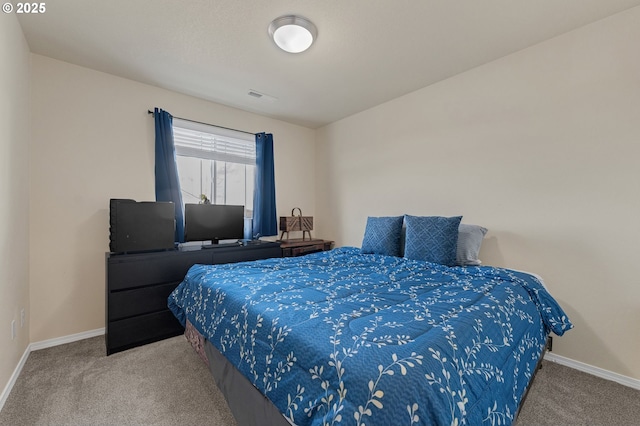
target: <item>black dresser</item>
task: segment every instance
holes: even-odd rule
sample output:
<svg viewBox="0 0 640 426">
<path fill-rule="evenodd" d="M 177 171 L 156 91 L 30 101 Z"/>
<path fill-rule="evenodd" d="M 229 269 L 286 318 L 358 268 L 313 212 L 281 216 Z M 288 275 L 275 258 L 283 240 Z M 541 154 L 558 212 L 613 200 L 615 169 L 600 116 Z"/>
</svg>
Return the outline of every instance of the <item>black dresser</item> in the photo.
<svg viewBox="0 0 640 426">
<path fill-rule="evenodd" d="M 106 331 L 105 335 L 107 355 L 181 334 L 185 330 L 167 307 L 167 298 L 182 280 L 191 266 L 195 264 L 221 264 L 270 258 L 283 256 L 279 243 L 263 242 L 246 246 L 234 245 L 222 245 L 218 247 L 185 251 L 179 250 L 146 253 L 126 254 L 106 253 Z"/>
</svg>

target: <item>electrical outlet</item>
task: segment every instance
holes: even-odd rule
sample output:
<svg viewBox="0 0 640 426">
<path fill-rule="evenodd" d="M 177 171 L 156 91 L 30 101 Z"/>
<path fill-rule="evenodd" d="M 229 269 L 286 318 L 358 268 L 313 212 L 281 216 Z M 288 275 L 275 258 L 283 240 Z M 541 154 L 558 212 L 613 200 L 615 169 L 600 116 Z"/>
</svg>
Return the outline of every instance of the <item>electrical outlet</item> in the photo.
<svg viewBox="0 0 640 426">
<path fill-rule="evenodd" d="M 25 319 L 25 310 L 23 307 L 20 312 L 20 325 L 22 329 L 24 327 Z"/>
<path fill-rule="evenodd" d="M 14 340 L 16 336 L 16 321 L 14 320 L 12 320 L 11 325 L 11 332 L 12 340 Z"/>
</svg>

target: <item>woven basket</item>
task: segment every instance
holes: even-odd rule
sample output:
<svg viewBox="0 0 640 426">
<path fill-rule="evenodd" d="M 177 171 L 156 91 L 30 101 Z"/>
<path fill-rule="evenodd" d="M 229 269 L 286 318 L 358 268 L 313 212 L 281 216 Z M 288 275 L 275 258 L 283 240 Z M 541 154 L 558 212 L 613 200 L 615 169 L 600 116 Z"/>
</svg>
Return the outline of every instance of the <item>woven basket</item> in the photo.
<svg viewBox="0 0 640 426">
<path fill-rule="evenodd" d="M 303 231 L 303 239 L 305 239 L 305 233 L 308 233 L 310 240 L 311 238 L 310 230 L 313 230 L 313 216 L 303 216 L 301 209 L 296 207 L 292 209 L 291 216 L 285 217 L 280 217 L 280 230 L 282 231 L 280 239 L 282 240 L 285 233 L 287 233 L 287 238 L 290 231 Z M 300 213 L 297 215 L 295 214 L 296 210 Z"/>
</svg>

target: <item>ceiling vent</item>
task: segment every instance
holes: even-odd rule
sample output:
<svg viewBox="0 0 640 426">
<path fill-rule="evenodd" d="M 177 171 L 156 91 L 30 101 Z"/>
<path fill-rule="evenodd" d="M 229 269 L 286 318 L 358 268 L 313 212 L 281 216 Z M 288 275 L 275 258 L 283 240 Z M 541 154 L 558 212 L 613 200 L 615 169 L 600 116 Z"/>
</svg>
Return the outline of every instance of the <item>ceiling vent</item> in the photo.
<svg viewBox="0 0 640 426">
<path fill-rule="evenodd" d="M 275 97 L 249 88 L 248 95 L 256 99 L 264 100 L 272 102 L 274 102 L 278 100 L 279 99 Z"/>
</svg>

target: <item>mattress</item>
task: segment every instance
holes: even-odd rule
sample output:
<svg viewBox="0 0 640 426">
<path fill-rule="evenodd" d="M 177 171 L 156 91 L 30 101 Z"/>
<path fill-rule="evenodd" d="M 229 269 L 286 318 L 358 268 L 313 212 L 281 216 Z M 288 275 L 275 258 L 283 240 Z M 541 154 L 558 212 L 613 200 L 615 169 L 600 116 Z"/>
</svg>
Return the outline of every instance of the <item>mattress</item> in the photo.
<svg viewBox="0 0 640 426">
<path fill-rule="evenodd" d="M 509 424 L 513 422 L 520 402 L 530 382 L 549 333 L 562 334 L 572 326 L 561 308 L 534 275 L 489 266 L 451 267 L 396 257 L 365 254 L 354 248 L 340 248 L 299 258 L 271 259 L 235 264 L 194 266 L 169 299 L 169 307 L 184 325 L 189 321 L 210 344 L 288 423 L 300 425 L 333 424 Z"/>
</svg>

